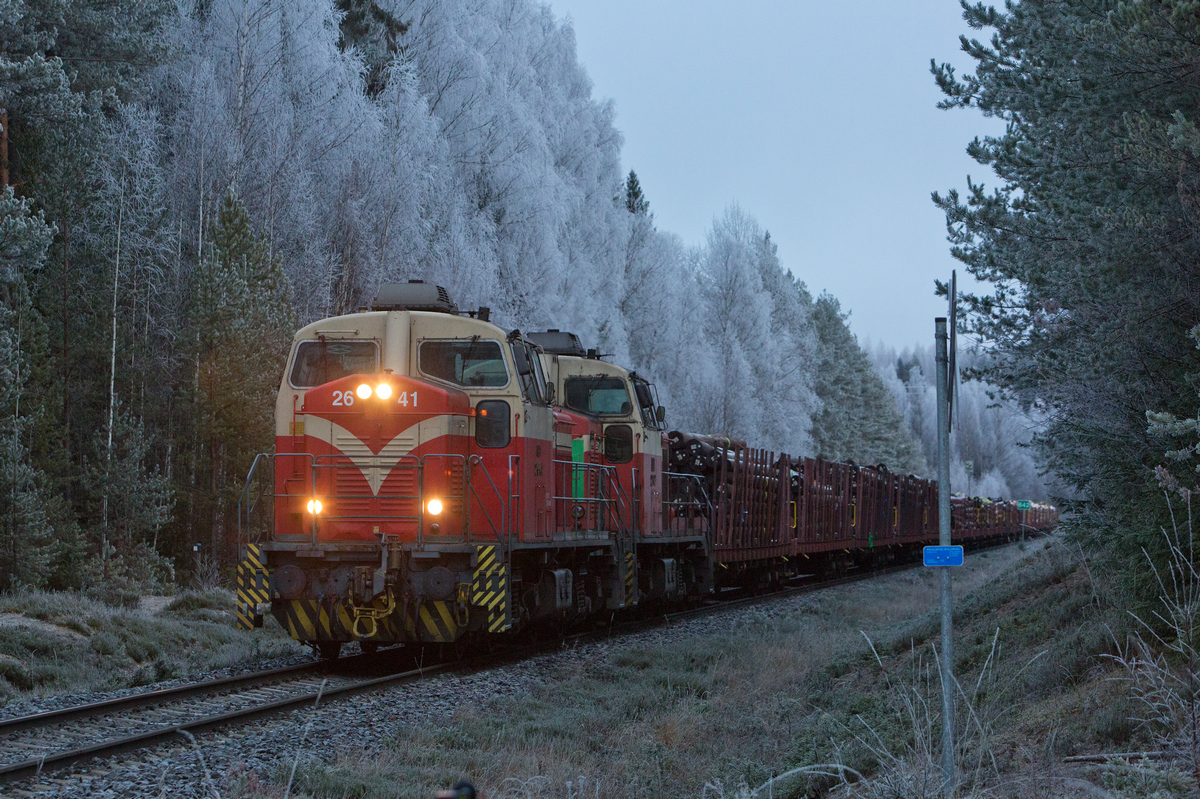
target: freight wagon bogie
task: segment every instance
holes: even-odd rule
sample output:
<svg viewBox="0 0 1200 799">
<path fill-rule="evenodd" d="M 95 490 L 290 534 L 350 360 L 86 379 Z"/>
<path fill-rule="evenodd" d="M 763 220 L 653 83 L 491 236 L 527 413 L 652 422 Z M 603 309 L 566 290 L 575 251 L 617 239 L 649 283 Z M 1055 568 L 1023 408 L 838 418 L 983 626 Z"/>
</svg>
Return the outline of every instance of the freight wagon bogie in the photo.
<svg viewBox="0 0 1200 799">
<path fill-rule="evenodd" d="M 639 544 L 637 555 L 638 569 L 638 592 L 640 601 L 655 604 L 690 601 L 695 602 L 711 594 L 713 590 L 712 572 L 706 547 L 701 543 L 643 543 Z"/>
</svg>

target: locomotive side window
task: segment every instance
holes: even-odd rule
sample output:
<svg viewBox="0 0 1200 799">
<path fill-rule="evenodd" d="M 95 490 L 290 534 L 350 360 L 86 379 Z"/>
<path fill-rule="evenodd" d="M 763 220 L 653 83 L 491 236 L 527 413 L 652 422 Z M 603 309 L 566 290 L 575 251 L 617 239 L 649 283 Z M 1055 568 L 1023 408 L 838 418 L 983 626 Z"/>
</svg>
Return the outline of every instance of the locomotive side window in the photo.
<svg viewBox="0 0 1200 799">
<path fill-rule="evenodd" d="M 502 387 L 508 385 L 509 379 L 500 344 L 493 340 L 482 340 L 477 338 L 443 341 L 422 341 L 419 346 L 418 355 L 419 370 L 424 374 L 456 385 L 474 387 Z"/>
<path fill-rule="evenodd" d="M 632 380 L 644 424 L 651 429 L 663 429 L 657 418 L 657 399 L 654 387 L 646 381 L 635 376 Z"/>
<path fill-rule="evenodd" d="M 515 339 L 512 343 L 514 360 L 521 385 L 523 395 L 532 403 L 543 405 L 546 401 L 543 395 L 545 384 L 544 374 L 541 369 L 540 359 L 536 355 L 528 343 Z"/>
<path fill-rule="evenodd" d="M 529 357 L 534 368 L 537 394 L 541 399 L 543 404 L 549 403 L 551 398 L 546 395 L 547 380 L 543 371 L 541 360 L 536 351 L 533 347 L 527 345 L 529 350 Z"/>
<path fill-rule="evenodd" d="M 565 404 L 569 408 L 593 415 L 625 416 L 633 409 L 622 378 L 607 376 L 581 376 L 567 378 L 564 383 Z"/>
<path fill-rule="evenodd" d="M 511 437 L 510 424 L 510 408 L 507 402 L 500 400 L 482 401 L 476 406 L 475 427 L 475 440 L 477 445 L 484 448 L 498 448 L 508 446 Z"/>
<path fill-rule="evenodd" d="M 354 374 L 372 374 L 378 372 L 378 347 L 375 341 L 335 339 L 324 339 L 316 341 L 301 341 L 298 346 L 289 378 L 292 388 L 312 388 Z"/>
<path fill-rule="evenodd" d="M 604 455 L 607 462 L 615 464 L 628 463 L 633 457 L 633 431 L 629 425 L 610 425 L 604 429 Z"/>
</svg>

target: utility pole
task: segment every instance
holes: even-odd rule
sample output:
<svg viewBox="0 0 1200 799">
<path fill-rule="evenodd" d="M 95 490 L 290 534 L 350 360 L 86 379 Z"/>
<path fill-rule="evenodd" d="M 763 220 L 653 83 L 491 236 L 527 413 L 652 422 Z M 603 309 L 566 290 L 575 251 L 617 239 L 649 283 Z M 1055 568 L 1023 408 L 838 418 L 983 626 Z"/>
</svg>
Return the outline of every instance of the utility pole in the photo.
<svg viewBox="0 0 1200 799">
<path fill-rule="evenodd" d="M 949 359 L 947 351 L 947 319 L 938 317 L 935 322 L 938 443 L 938 476 L 939 546 L 949 548 L 951 544 L 951 511 L 949 465 L 950 423 L 949 388 Z M 951 573 L 948 565 L 940 569 L 941 647 L 942 720 L 942 748 L 943 798 L 950 799 L 954 796 L 956 779 L 955 775 L 954 750 L 955 715 L 953 665 Z"/>
</svg>

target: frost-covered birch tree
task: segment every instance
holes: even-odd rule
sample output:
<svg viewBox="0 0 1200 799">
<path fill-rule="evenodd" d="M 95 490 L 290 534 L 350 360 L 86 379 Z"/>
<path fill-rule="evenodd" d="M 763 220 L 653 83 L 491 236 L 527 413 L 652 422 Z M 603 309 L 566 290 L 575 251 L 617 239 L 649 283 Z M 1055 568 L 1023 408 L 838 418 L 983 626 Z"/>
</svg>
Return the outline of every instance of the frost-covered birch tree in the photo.
<svg viewBox="0 0 1200 799">
<path fill-rule="evenodd" d="M 979 496 L 1043 501 L 1049 498 L 1048 478 L 1040 473 L 1031 442 L 1045 424 L 1045 416 L 1034 409 L 1024 409 L 1017 403 L 1000 398 L 997 387 L 980 380 L 960 380 L 955 392 L 954 421 L 951 437 L 951 482 L 954 492 Z M 931 379 L 934 367 L 934 355 L 931 347 L 894 348 L 876 344 L 868 349 L 877 374 L 890 390 L 913 436 L 920 444 L 925 462 L 936 465 L 937 447 L 936 412 L 936 388 Z M 970 372 L 986 362 L 985 356 L 972 350 L 959 351 L 959 362 L 964 372 Z"/>
</svg>

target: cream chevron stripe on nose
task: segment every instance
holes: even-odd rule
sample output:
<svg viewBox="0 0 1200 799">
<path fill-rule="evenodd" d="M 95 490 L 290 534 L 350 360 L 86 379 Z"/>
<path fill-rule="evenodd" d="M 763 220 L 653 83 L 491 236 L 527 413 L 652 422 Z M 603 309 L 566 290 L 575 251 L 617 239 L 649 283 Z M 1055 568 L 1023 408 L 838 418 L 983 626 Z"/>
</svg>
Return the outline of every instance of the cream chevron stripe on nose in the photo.
<svg viewBox="0 0 1200 799">
<path fill-rule="evenodd" d="M 297 416 L 296 422 L 303 423 L 306 435 L 330 445 L 332 449 L 350 459 L 363 475 L 374 495 L 378 495 L 381 487 L 397 463 L 398 459 L 411 453 L 419 443 L 448 433 L 451 416 L 443 414 L 426 419 L 402 431 L 386 443 L 378 453 L 374 453 L 357 435 L 332 421 L 313 415 Z"/>
</svg>

